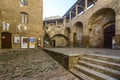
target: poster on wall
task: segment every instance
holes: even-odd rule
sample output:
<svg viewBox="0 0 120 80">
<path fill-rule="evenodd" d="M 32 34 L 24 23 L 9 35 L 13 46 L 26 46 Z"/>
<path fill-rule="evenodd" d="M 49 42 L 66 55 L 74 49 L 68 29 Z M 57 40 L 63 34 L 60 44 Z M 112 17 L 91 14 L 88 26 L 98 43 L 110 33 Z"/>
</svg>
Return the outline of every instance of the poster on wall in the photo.
<svg viewBox="0 0 120 80">
<path fill-rule="evenodd" d="M 37 46 L 40 47 L 41 45 L 41 39 L 39 37 L 37 40 Z"/>
<path fill-rule="evenodd" d="M 20 42 L 20 37 L 18 36 L 14 36 L 14 42 L 15 44 L 19 44 Z"/>
<path fill-rule="evenodd" d="M 26 37 L 21 37 L 21 48 L 28 48 L 28 38 Z"/>
<path fill-rule="evenodd" d="M 30 37 L 29 40 L 29 48 L 35 48 L 35 38 L 34 37 Z"/>
</svg>

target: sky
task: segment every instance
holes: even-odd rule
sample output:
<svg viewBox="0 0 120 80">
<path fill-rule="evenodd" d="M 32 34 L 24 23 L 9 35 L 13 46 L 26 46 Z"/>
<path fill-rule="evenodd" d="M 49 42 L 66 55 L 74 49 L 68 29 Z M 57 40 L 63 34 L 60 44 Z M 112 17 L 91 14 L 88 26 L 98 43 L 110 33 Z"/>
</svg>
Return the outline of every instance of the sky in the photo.
<svg viewBox="0 0 120 80">
<path fill-rule="evenodd" d="M 56 16 L 61 16 L 62 17 L 72 6 L 77 0 L 43 0 L 43 19 L 47 17 Z"/>
</svg>

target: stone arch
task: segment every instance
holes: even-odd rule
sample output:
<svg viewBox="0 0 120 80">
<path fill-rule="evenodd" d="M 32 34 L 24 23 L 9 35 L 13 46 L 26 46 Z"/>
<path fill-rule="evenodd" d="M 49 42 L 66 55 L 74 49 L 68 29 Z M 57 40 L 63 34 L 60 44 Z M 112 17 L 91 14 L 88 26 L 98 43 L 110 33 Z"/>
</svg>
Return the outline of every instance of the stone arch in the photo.
<svg viewBox="0 0 120 80">
<path fill-rule="evenodd" d="M 65 36 L 68 37 L 68 36 L 71 31 L 69 27 L 68 26 L 65 30 Z"/>
<path fill-rule="evenodd" d="M 65 30 L 65 34 L 64 32 L 65 35 L 68 39 L 67 45 L 69 48 L 70 44 L 69 46 L 70 40 L 70 32 L 71 32 L 69 27 L 68 26 Z"/>
<path fill-rule="evenodd" d="M 2 32 L 1 35 L 1 48 L 4 49 L 8 49 L 12 48 L 12 34 L 8 32 Z"/>
<path fill-rule="evenodd" d="M 108 45 L 106 44 L 105 46 L 106 40 L 109 40 L 110 39 L 111 44 L 113 43 L 111 41 L 113 36 L 112 35 L 108 35 L 112 38 L 106 39 L 107 38 L 109 37 L 105 37 L 104 30 L 105 28 L 106 30 L 106 28 L 111 26 L 112 28 L 113 24 L 115 24 L 115 17 L 116 15 L 114 10 L 110 8 L 103 8 L 99 10 L 93 14 L 90 18 L 88 23 L 89 29 L 89 47 L 97 48 L 101 47 L 102 48 Z M 115 34 L 115 30 L 114 33 L 112 34 Z M 115 29 L 115 25 L 114 26 Z"/>
<path fill-rule="evenodd" d="M 63 47 L 67 47 L 68 38 L 64 35 L 62 34 L 57 34 L 55 35 L 51 38 L 53 43 L 52 42 L 53 47 Z M 54 42 L 55 42 L 55 46 L 54 46 Z M 53 40 L 54 40 L 54 41 L 53 42 Z"/>
<path fill-rule="evenodd" d="M 52 46 L 52 42 L 51 39 L 48 34 L 45 34 L 44 39 L 44 47 L 51 47 Z"/>
<path fill-rule="evenodd" d="M 73 26 L 72 30 L 73 36 L 73 43 L 74 47 L 83 47 L 83 26 L 82 22 L 76 22 Z"/>
</svg>

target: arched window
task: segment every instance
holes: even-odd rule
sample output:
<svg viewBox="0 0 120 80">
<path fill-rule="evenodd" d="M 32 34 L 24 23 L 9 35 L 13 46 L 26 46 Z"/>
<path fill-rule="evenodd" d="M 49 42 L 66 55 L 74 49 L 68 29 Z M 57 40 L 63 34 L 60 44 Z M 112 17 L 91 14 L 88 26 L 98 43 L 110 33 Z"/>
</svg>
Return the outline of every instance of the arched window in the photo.
<svg viewBox="0 0 120 80">
<path fill-rule="evenodd" d="M 28 6 L 28 0 L 20 0 L 20 6 Z"/>
<path fill-rule="evenodd" d="M 24 12 L 21 12 L 21 22 L 24 23 L 28 23 L 28 14 Z"/>
</svg>

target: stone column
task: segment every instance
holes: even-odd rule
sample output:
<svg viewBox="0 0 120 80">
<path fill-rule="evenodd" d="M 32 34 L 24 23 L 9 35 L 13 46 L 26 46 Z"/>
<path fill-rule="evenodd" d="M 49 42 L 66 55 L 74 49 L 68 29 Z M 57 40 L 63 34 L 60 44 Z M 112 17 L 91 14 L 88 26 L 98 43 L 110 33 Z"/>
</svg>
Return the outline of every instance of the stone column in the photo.
<svg viewBox="0 0 120 80">
<path fill-rule="evenodd" d="M 87 10 L 88 2 L 88 0 L 85 0 L 85 12 Z"/>
<path fill-rule="evenodd" d="M 115 37 L 116 44 L 120 49 L 120 15 L 116 15 L 116 19 L 115 30 L 115 34 L 116 32 Z"/>
<path fill-rule="evenodd" d="M 69 13 L 69 20 L 70 22 L 72 18 L 71 17 L 71 10 Z"/>
<path fill-rule="evenodd" d="M 63 20 L 64 29 L 66 26 L 66 15 Z"/>
<path fill-rule="evenodd" d="M 76 18 L 78 15 L 78 5 L 76 5 Z"/>
<path fill-rule="evenodd" d="M 56 20 L 55 23 L 57 28 L 57 24 L 58 24 Z"/>
<path fill-rule="evenodd" d="M 120 15 L 116 15 L 116 20 L 115 29 L 116 35 L 120 35 Z"/>
<path fill-rule="evenodd" d="M 69 45 L 71 48 L 74 47 L 73 35 L 72 31 L 70 34 L 70 38 Z"/>
</svg>

